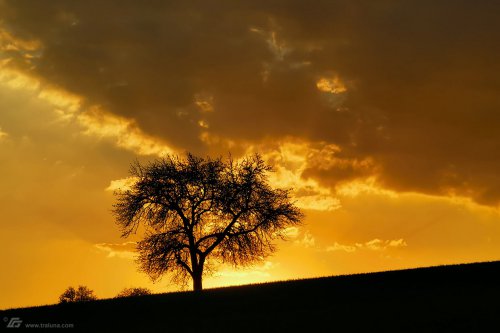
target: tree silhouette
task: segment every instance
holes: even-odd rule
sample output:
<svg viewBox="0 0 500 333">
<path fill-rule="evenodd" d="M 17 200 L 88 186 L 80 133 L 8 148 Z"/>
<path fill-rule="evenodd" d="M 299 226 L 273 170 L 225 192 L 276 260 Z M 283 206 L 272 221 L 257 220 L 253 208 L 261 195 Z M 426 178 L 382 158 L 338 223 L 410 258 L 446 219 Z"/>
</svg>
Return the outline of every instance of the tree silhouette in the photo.
<svg viewBox="0 0 500 333">
<path fill-rule="evenodd" d="M 60 295 L 59 300 L 60 303 L 65 303 L 78 302 L 96 300 L 97 298 L 94 293 L 94 291 L 85 286 L 80 286 L 76 289 L 71 286 L 67 289 Z"/>
<path fill-rule="evenodd" d="M 145 288 L 125 288 L 116 296 L 117 298 L 122 297 L 140 296 L 149 295 L 151 294 L 151 291 L 149 289 Z"/>
<path fill-rule="evenodd" d="M 274 189 L 268 184 L 267 177 L 272 168 L 258 155 L 248 156 L 236 163 L 231 157 L 226 160 L 197 157 L 188 153 L 185 158 L 168 155 L 153 162 L 143 165 L 138 162 L 131 165 L 130 173 L 136 180 L 129 190 L 115 192 L 118 198 L 113 211 L 124 238 L 135 232 L 141 224 L 145 227 L 145 238 L 137 244 L 139 269 L 148 274 L 154 282 L 166 273 L 172 273 L 173 281 L 184 283 L 191 278 L 194 290 L 202 290 L 202 278 L 205 271 L 211 271 L 211 262 L 229 263 L 235 266 L 249 265 L 258 262 L 273 252 L 275 248 L 273 241 L 277 238 L 285 239 L 284 228 L 300 224 L 303 215 L 290 199 L 289 190 Z"/>
</svg>

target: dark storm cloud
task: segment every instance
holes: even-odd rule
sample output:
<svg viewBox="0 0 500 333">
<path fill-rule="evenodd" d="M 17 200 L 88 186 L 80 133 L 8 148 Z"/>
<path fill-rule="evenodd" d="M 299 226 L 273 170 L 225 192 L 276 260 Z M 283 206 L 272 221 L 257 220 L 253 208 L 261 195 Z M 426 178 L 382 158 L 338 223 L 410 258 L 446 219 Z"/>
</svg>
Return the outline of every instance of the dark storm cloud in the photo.
<svg viewBox="0 0 500 333">
<path fill-rule="evenodd" d="M 5 1 L 1 16 L 7 28 L 19 37 L 40 39 L 44 49 L 33 70 L 50 81 L 105 107 L 114 113 L 134 118 L 143 129 L 176 145 L 190 150 L 201 151 L 199 120 L 206 120 L 210 133 L 235 140 L 258 141 L 265 137 L 293 136 L 336 144 L 342 148 L 342 157 L 361 160 L 370 156 L 379 166 L 380 180 L 387 187 L 399 190 L 441 194 L 450 192 L 470 196 L 481 203 L 498 204 L 500 197 L 500 156 L 496 153 L 500 140 L 499 56 L 500 22 L 497 18 L 500 8 L 500 3 L 493 1 L 258 1 L 247 2 L 87 1 L 17 1 Z M 337 95 L 318 90 L 316 84 L 320 78 L 332 78 L 338 76 L 348 90 Z M 215 111 L 202 113 L 195 103 L 197 96 L 212 96 Z M 322 179 L 342 178 L 343 172 L 308 169 L 308 175 Z"/>
</svg>

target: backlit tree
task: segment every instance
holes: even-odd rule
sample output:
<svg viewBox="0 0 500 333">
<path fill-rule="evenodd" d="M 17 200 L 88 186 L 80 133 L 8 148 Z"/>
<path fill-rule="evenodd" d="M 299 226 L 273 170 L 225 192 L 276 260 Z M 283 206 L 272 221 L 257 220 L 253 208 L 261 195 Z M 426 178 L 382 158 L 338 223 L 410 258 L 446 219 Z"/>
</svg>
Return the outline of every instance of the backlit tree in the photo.
<svg viewBox="0 0 500 333">
<path fill-rule="evenodd" d="M 135 233 L 140 225 L 145 227 L 144 238 L 138 242 L 138 261 L 141 270 L 155 280 L 170 272 L 176 282 L 185 282 L 191 277 L 194 290 L 202 290 L 202 278 L 207 266 L 207 261 L 243 266 L 253 264 L 263 259 L 275 250 L 274 239 L 279 238 L 285 239 L 285 228 L 300 224 L 302 217 L 301 211 L 291 202 L 289 190 L 272 188 L 267 180 L 268 174 L 273 169 L 258 155 L 249 156 L 236 163 L 232 158 L 222 159 L 201 158 L 188 153 L 185 158 L 170 156 L 143 165 L 138 162 L 132 165 L 130 172 L 135 182 L 129 189 L 116 192 L 117 200 L 113 210 L 117 223 L 121 228 L 123 238 Z"/>
</svg>

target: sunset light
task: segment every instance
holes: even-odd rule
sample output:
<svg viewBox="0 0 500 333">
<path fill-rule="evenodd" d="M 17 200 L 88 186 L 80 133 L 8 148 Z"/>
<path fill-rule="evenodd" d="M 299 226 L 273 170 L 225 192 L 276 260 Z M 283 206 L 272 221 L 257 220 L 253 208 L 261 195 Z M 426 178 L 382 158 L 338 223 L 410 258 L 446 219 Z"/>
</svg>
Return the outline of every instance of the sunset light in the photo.
<svg viewBox="0 0 500 333">
<path fill-rule="evenodd" d="M 191 281 L 183 285 L 168 274 L 154 279 L 144 253 L 139 244 L 149 232 L 168 233 L 164 225 L 141 221 L 135 233 L 122 237 L 126 218 L 139 211 L 134 202 L 117 214 L 116 203 L 127 192 L 150 199 L 146 206 L 160 205 L 168 180 L 155 176 L 175 173 L 164 165 L 148 173 L 132 172 L 134 164 L 143 168 L 170 155 L 185 159 L 187 152 L 206 160 L 192 169 L 206 177 L 212 160 L 220 157 L 225 163 L 210 182 L 184 186 L 205 195 L 199 205 L 211 213 L 205 225 L 197 225 L 193 205 L 190 220 L 179 218 L 172 223 L 183 224 L 191 244 L 199 240 L 203 246 L 191 251 L 210 267 L 203 272 L 203 288 L 493 260 L 500 260 L 500 69 L 498 1 L 429 1 L 246 1 L 213 2 L 193 1 L 29 1 L 0 0 L 0 181 L 1 241 L 0 309 L 57 303 L 68 286 L 89 286 L 99 299 L 112 298 L 126 288 L 141 287 L 156 293 L 191 289 Z M 269 224 L 253 239 L 228 240 L 261 220 Z M 259 156 L 273 171 L 245 175 L 252 156 Z M 146 209 L 141 214 L 151 219 L 174 213 Z M 226 247 L 213 250 L 202 240 L 206 238 Z M 235 203 L 261 209 L 236 212 Z M 170 260 L 178 265 L 185 258 L 177 251 Z M 234 215 L 234 223 L 226 228 L 218 224 Z M 238 189 L 249 186 L 246 197 L 229 185 Z M 173 211 L 189 210 L 183 201 Z M 275 251 L 269 250 L 268 237 L 274 241 Z M 171 193 L 187 195 L 181 186 Z"/>
</svg>

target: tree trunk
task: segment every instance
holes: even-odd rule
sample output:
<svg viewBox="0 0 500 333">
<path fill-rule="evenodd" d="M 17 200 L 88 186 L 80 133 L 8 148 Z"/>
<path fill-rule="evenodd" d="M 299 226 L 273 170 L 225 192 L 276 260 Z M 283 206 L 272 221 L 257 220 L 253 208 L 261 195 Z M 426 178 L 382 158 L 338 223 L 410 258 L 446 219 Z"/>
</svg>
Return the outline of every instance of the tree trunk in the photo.
<svg viewBox="0 0 500 333">
<path fill-rule="evenodd" d="M 198 271 L 193 273 L 195 274 L 192 275 L 193 283 L 193 290 L 196 291 L 201 291 L 202 289 L 202 270 L 201 269 Z"/>
</svg>

